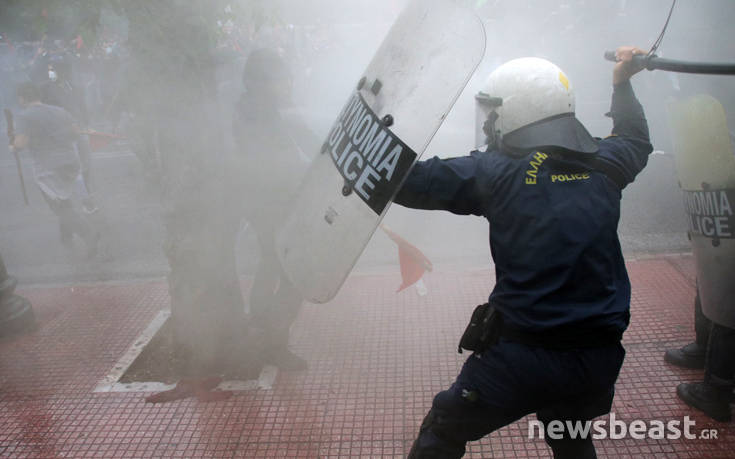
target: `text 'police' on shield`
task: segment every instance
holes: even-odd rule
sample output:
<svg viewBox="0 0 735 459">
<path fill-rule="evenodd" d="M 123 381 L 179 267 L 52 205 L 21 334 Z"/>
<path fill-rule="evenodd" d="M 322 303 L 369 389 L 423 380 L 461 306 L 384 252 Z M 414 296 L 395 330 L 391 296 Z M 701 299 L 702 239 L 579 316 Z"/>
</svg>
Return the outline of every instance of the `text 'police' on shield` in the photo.
<svg viewBox="0 0 735 459">
<path fill-rule="evenodd" d="M 376 115 L 358 92 L 355 92 L 338 117 L 322 149 L 323 153 L 329 152 L 337 169 L 345 180 L 346 186 L 353 191 L 377 214 L 381 214 L 397 190 L 416 157 L 415 153 L 397 137 L 388 128 Z"/>
<path fill-rule="evenodd" d="M 688 216 L 689 229 L 691 234 L 712 238 L 723 239 L 735 238 L 735 219 L 732 203 L 735 203 L 735 189 L 723 189 L 721 190 L 695 191 L 684 191 L 684 199 L 685 209 Z"/>
</svg>

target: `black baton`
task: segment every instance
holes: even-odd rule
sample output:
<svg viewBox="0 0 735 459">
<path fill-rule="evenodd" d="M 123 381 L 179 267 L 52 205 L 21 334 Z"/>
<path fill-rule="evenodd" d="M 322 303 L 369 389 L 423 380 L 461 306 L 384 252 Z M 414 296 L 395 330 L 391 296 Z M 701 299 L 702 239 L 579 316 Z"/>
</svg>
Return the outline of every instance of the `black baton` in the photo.
<svg viewBox="0 0 735 459">
<path fill-rule="evenodd" d="M 727 63 L 693 62 L 661 58 L 655 55 L 633 55 L 633 62 L 641 67 L 650 71 L 655 70 L 659 70 L 683 73 L 701 74 L 722 75 L 735 75 L 735 64 Z M 615 51 L 605 51 L 604 58 L 610 61 L 617 62 Z"/>
</svg>

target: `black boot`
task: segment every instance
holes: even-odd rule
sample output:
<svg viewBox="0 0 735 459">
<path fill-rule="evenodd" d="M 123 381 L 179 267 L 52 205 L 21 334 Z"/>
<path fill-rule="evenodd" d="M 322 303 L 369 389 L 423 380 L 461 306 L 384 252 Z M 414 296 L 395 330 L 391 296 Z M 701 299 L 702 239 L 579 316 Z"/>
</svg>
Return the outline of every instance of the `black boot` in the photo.
<svg viewBox="0 0 735 459">
<path fill-rule="evenodd" d="M 694 369 L 703 369 L 707 347 L 699 345 L 696 341 L 677 349 L 668 349 L 665 353 L 664 360 L 669 363 L 680 367 Z"/>
<path fill-rule="evenodd" d="M 287 347 L 271 351 L 268 361 L 283 371 L 305 371 L 308 367 L 306 360 L 292 352 Z"/>
<path fill-rule="evenodd" d="M 293 353 L 289 348 L 289 328 L 264 326 L 260 329 L 261 341 L 264 350 L 265 362 L 275 366 L 284 371 L 303 371 L 307 369 L 308 365 L 305 359 Z"/>
<path fill-rule="evenodd" d="M 722 422 L 728 422 L 732 419 L 729 404 L 731 396 L 730 390 L 718 387 L 708 383 L 702 382 L 696 382 L 694 383 L 682 383 L 677 386 L 677 395 L 681 399 L 688 405 L 700 410 L 712 419 Z"/>
</svg>

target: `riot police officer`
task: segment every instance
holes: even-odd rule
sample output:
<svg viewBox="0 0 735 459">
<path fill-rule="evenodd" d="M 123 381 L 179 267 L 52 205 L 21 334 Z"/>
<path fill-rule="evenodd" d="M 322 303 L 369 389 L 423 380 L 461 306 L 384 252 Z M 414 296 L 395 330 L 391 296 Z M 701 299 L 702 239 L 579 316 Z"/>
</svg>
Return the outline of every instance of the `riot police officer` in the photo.
<svg viewBox="0 0 735 459">
<path fill-rule="evenodd" d="M 631 57 L 644 52 L 631 46 L 617 49 L 618 62 L 613 72 L 612 136 L 602 140 L 592 138 L 575 116 L 574 92 L 567 76 L 555 64 L 539 58 L 516 59 L 501 66 L 491 74 L 484 90 L 477 95 L 479 124 L 488 144 L 486 151 L 474 151 L 468 156 L 445 159 L 435 158 L 415 164 L 394 202 L 416 209 L 446 210 L 456 214 L 484 216 L 490 223 L 490 243 L 496 271 L 496 283 L 487 305 L 480 306 L 473 315 L 477 328 L 486 330 L 476 339 L 463 338 L 461 346 L 473 350 L 452 387 L 436 395 L 408 457 L 462 457 L 467 441 L 476 440 L 533 412 L 545 426 L 552 421 L 586 421 L 610 411 L 615 385 L 625 352 L 619 341 L 628 324 L 631 290 L 617 234 L 622 189 L 644 168 L 652 148 L 643 110 L 628 79 L 638 71 Z M 570 436 L 566 431 L 559 437 L 545 436 L 556 458 L 595 458 L 595 450 L 590 437 Z"/>
</svg>

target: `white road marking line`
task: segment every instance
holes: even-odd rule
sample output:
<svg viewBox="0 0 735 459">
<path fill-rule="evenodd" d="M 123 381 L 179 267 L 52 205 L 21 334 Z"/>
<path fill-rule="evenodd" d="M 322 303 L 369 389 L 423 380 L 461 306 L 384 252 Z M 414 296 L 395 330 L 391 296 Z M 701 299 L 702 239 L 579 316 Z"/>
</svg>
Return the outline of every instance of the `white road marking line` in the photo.
<svg viewBox="0 0 735 459">
<path fill-rule="evenodd" d="M 161 310 L 153 319 L 142 333 L 135 339 L 133 343 L 117 362 L 112 369 L 100 382 L 93 392 L 110 392 L 112 387 L 118 384 L 118 381 L 166 321 L 170 316 L 170 310 Z"/>
<path fill-rule="evenodd" d="M 167 384 L 160 382 L 143 382 L 121 383 L 119 380 L 171 315 L 170 310 L 161 310 L 118 361 L 113 368 L 98 384 L 92 392 L 97 393 L 153 392 L 167 391 L 174 388 L 176 384 Z M 224 381 L 217 386 L 217 390 L 230 391 L 271 390 L 277 376 L 278 368 L 267 364 L 262 369 L 258 379 L 244 381 L 240 380 Z"/>
</svg>

